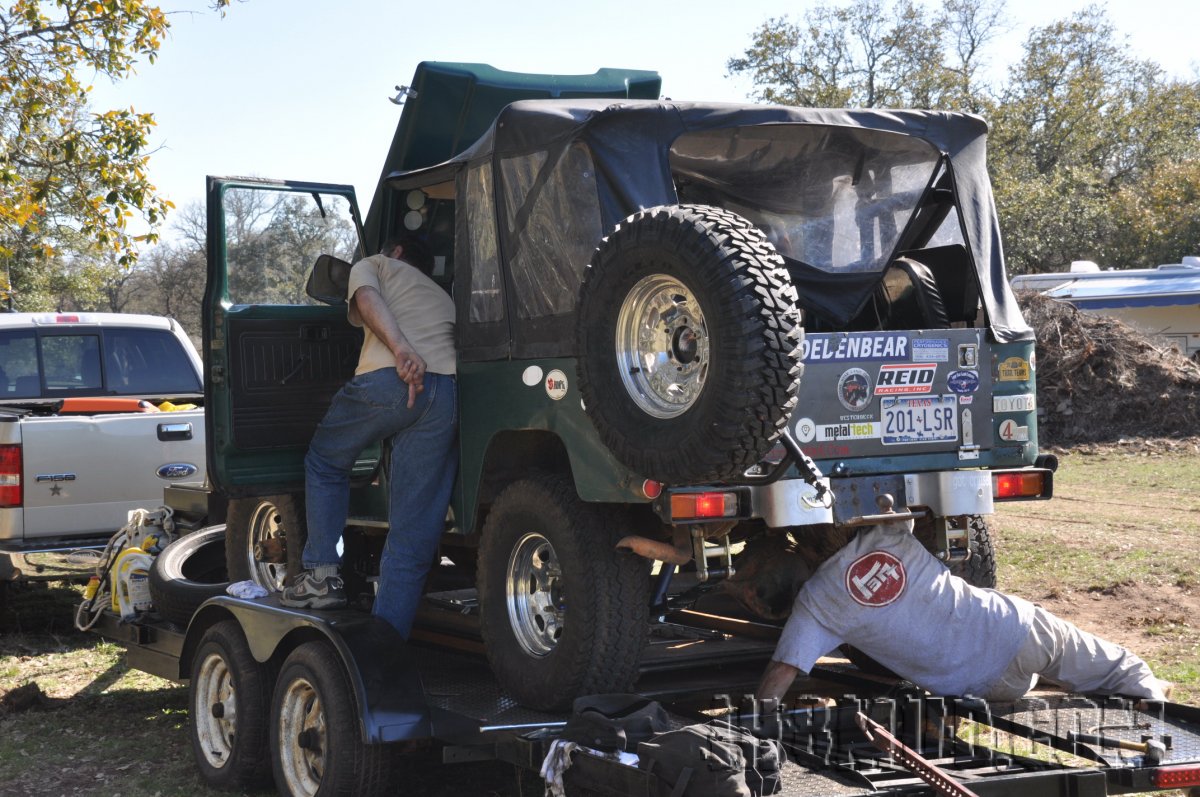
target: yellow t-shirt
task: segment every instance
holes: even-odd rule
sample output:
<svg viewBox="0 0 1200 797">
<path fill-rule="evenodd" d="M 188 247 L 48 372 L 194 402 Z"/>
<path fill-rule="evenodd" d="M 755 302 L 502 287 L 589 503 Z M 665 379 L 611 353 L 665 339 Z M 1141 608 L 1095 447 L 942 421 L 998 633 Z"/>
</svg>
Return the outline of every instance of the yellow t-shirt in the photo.
<svg viewBox="0 0 1200 797">
<path fill-rule="evenodd" d="M 352 300 L 358 288 L 370 286 L 377 289 L 396 320 L 401 331 L 425 361 L 429 372 L 451 375 L 456 373 L 454 338 L 455 311 L 452 299 L 442 287 L 410 264 L 378 254 L 359 261 L 351 270 L 348 286 L 349 305 L 348 314 L 351 323 L 364 328 L 365 336 L 355 374 L 360 374 L 384 368 L 395 368 L 395 359 L 391 351 L 363 322 Z"/>
</svg>

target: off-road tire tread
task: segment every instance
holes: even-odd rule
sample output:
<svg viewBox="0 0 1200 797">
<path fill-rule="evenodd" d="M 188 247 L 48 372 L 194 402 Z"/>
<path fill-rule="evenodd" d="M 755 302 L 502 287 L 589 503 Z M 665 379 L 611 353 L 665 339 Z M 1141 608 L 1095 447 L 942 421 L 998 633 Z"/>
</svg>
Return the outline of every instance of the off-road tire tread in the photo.
<svg viewBox="0 0 1200 797">
<path fill-rule="evenodd" d="M 803 336 L 796 292 L 784 262 L 762 231 L 738 214 L 713 206 L 675 205 L 646 209 L 621 222 L 594 252 L 581 287 L 577 329 L 580 391 L 586 408 L 602 439 L 619 461 L 638 474 L 671 484 L 734 479 L 762 459 L 774 444 L 794 409 L 802 367 L 799 356 Z M 629 289 L 639 279 L 652 273 L 668 273 L 689 285 L 704 309 L 713 345 L 706 384 L 695 405 L 675 419 L 655 419 L 640 410 L 629 396 L 617 372 L 613 350 L 616 319 Z"/>
<path fill-rule="evenodd" d="M 995 549 L 990 527 L 986 517 L 972 514 L 968 519 L 969 528 L 968 539 L 972 555 L 965 561 L 952 563 L 949 568 L 952 574 L 959 576 L 973 586 L 989 589 L 995 588 L 997 584 Z"/>
<path fill-rule="evenodd" d="M 183 575 L 190 559 L 201 554 L 214 560 L 213 564 L 224 561 L 225 525 L 217 525 L 198 530 L 175 541 L 155 557 L 148 575 L 148 584 L 153 608 L 162 618 L 185 628 L 200 605 L 209 598 L 224 593 L 231 582 L 224 578 L 224 567 L 217 564 L 215 569 L 222 571 L 216 581 L 197 581 Z M 219 545 L 221 550 L 204 550 Z"/>
<path fill-rule="evenodd" d="M 194 658 L 190 684 L 195 688 L 199 668 L 207 653 L 207 645 L 213 641 L 221 648 L 228 667 L 235 675 L 237 695 L 237 724 L 235 742 L 238 748 L 225 768 L 216 770 L 209 766 L 198 748 L 199 742 L 195 732 L 196 718 L 192 719 L 191 743 L 194 757 L 202 776 L 209 785 L 222 789 L 251 790 L 269 786 L 272 778 L 269 747 L 270 711 L 272 672 L 269 666 L 256 661 L 250 651 L 240 626 L 235 620 L 224 620 L 205 630 Z M 195 705 L 194 694 L 189 694 L 189 710 L 198 711 L 203 708 Z"/>
<path fill-rule="evenodd" d="M 493 504 L 482 532 L 477 575 L 481 609 L 481 627 L 488 659 L 502 686 L 522 705 L 539 710 L 568 709 L 575 697 L 583 694 L 627 691 L 636 679 L 648 629 L 649 573 L 645 560 L 614 548 L 624 515 L 624 508 L 585 503 L 578 496 L 572 479 L 563 475 L 539 474 L 507 486 Z M 563 636 L 553 651 L 544 658 L 536 658 L 523 651 L 513 635 L 505 601 L 505 578 L 512 547 L 525 531 L 538 531 L 552 543 L 563 571 L 570 615 L 564 621 Z M 589 599 L 586 603 L 571 599 L 579 594 Z"/>
</svg>

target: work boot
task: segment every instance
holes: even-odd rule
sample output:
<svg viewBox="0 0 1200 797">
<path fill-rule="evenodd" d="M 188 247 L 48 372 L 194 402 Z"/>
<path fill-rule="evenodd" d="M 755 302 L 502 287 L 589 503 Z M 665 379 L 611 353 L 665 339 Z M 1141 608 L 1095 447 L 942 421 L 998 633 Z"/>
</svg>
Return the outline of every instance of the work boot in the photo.
<svg viewBox="0 0 1200 797">
<path fill-rule="evenodd" d="M 284 588 L 280 598 L 280 605 L 297 608 L 330 609 L 344 607 L 347 603 L 343 585 L 337 566 L 326 566 L 302 570 L 291 585 Z"/>
</svg>

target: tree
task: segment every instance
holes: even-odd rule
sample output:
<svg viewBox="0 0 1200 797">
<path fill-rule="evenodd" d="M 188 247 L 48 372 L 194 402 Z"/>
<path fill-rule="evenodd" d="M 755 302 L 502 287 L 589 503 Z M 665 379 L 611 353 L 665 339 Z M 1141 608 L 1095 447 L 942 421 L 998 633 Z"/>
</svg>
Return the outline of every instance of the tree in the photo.
<svg viewBox="0 0 1200 797">
<path fill-rule="evenodd" d="M 820 4 L 807 11 L 801 24 L 785 18 L 770 18 L 754 33 L 752 44 L 741 56 L 728 60 L 729 73 L 750 75 L 755 85 L 754 97 L 765 102 L 821 107 L 934 107 L 976 111 L 982 107 L 984 95 L 977 79 L 984 48 L 998 34 L 1003 6 L 999 0 L 944 0 L 940 9 L 932 13 L 916 0 L 854 0 L 845 6 Z"/>
<path fill-rule="evenodd" d="M 802 25 L 783 19 L 768 19 L 755 34 L 752 46 L 727 64 L 732 73 L 752 76 L 756 99 L 792 104 L 932 107 L 981 113 L 990 121 L 989 162 L 1010 273 L 1058 269 L 1076 259 L 1092 259 L 1109 266 L 1128 267 L 1175 261 L 1197 247 L 1194 201 L 1200 184 L 1200 80 L 1170 80 L 1154 62 L 1135 58 L 1102 9 L 1094 6 L 1028 33 L 1022 58 L 1009 69 L 1005 84 L 994 88 L 979 80 L 988 45 L 1001 30 L 1002 3 L 997 0 L 943 0 L 939 10 L 930 14 L 912 0 L 851 0 L 843 6 L 819 5 L 808 12 Z"/>
<path fill-rule="evenodd" d="M 1154 238 L 1164 240 L 1178 237 L 1152 233 L 1151 226 L 1169 222 L 1160 212 L 1155 218 L 1126 211 L 1145 191 L 1161 197 L 1163 173 L 1174 174 L 1176 165 L 1200 158 L 1200 83 L 1168 79 L 1154 62 L 1135 58 L 1102 10 L 1093 6 L 1030 33 L 1022 60 L 1011 68 L 1008 82 L 993 112 L 989 151 L 999 213 L 1004 231 L 1011 273 L 1057 269 L 1076 259 L 1092 259 L 1107 265 L 1131 266 L 1158 259 L 1137 247 Z M 1195 214 L 1174 212 L 1179 221 Z"/>
<path fill-rule="evenodd" d="M 139 242 L 155 240 L 158 226 L 172 203 L 157 195 L 147 173 L 149 131 L 154 123 L 152 115 L 131 108 L 93 111 L 88 104 L 89 87 L 79 75 L 92 75 L 118 80 L 129 75 L 141 60 L 153 63 L 169 23 L 160 9 L 141 0 L 13 0 L 9 8 L 0 8 L 0 264 L 18 292 L 43 300 L 37 291 L 56 255 L 65 245 L 113 252 L 122 266 L 134 262 Z M 150 229 L 144 236 L 132 236 L 127 223 L 138 215 Z M 229 0 L 214 0 L 215 8 L 223 8 Z"/>
</svg>

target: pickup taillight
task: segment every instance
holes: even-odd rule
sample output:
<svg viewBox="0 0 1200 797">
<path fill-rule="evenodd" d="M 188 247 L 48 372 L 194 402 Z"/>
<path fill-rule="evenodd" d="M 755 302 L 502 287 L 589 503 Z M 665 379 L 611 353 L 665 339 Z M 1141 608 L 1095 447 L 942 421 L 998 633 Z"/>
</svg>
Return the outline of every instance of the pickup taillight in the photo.
<svg viewBox="0 0 1200 797">
<path fill-rule="evenodd" d="M 21 483 L 22 465 L 21 446 L 17 444 L 0 445 L 0 508 L 22 507 L 22 487 Z"/>
</svg>

